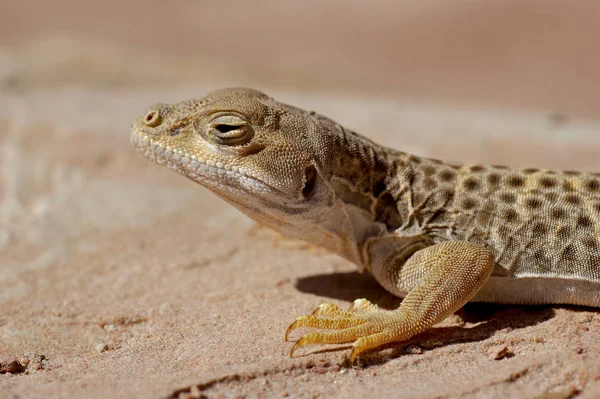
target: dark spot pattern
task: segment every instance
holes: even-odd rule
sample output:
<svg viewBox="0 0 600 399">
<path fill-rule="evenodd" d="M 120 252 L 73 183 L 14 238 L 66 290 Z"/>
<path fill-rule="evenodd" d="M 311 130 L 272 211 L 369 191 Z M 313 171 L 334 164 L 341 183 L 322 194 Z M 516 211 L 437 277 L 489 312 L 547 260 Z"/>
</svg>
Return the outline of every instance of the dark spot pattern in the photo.
<svg viewBox="0 0 600 399">
<path fill-rule="evenodd" d="M 525 179 L 520 176 L 510 176 L 507 180 L 507 184 L 512 187 L 519 188 L 517 187 L 522 187 L 525 183 Z"/>
<path fill-rule="evenodd" d="M 454 181 L 456 175 L 455 172 L 452 171 L 447 169 L 443 169 L 439 174 L 439 178 L 444 182 L 450 182 Z"/>
<path fill-rule="evenodd" d="M 437 183 L 434 179 L 430 178 L 426 178 L 424 182 L 424 188 L 427 190 L 432 190 L 436 188 L 437 187 Z"/>
<path fill-rule="evenodd" d="M 563 226 L 559 228 L 557 232 L 557 237 L 561 240 L 567 240 L 571 237 L 573 233 L 573 229 L 569 226 Z"/>
<path fill-rule="evenodd" d="M 564 209 L 560 208 L 556 207 L 558 208 L 553 208 L 551 211 L 551 215 L 554 219 L 561 220 L 566 218 L 567 217 L 567 213 Z"/>
<path fill-rule="evenodd" d="M 469 240 L 489 246 L 493 250 L 499 265 L 497 272 L 518 276 L 525 272 L 580 278 L 589 272 L 600 278 L 600 176 L 575 172 L 567 174 L 534 168 L 516 170 L 486 165 L 465 165 L 445 164 L 438 166 L 428 159 L 424 159 L 422 164 L 413 168 L 417 173 L 414 182 L 423 192 L 416 191 L 410 194 L 425 196 L 426 207 L 419 218 L 429 223 L 436 221 L 436 230 L 431 233 L 436 237 Z M 427 179 L 432 179 L 438 184 L 434 190 L 428 191 L 434 184 Z"/>
<path fill-rule="evenodd" d="M 465 179 L 464 185 L 465 189 L 469 191 L 473 191 L 478 189 L 480 185 L 479 180 L 473 177 L 471 177 L 466 180 Z"/>
<path fill-rule="evenodd" d="M 527 168 L 522 170 L 523 172 L 523 173 L 527 174 L 531 174 L 535 173 L 539 171 L 539 169 L 535 168 Z"/>
<path fill-rule="evenodd" d="M 550 263 L 547 256 L 546 257 L 546 252 L 542 249 L 540 249 L 536 251 L 532 255 L 535 261 L 538 268 L 537 268 L 539 272 L 546 272 L 550 270 Z"/>
<path fill-rule="evenodd" d="M 512 204 L 516 202 L 516 196 L 514 193 L 508 192 L 504 192 L 500 194 L 500 200 L 505 203 L 510 204 Z"/>
<path fill-rule="evenodd" d="M 468 210 L 475 208 L 477 206 L 477 202 L 475 199 L 468 197 L 466 198 L 464 198 L 461 205 L 463 209 Z"/>
<path fill-rule="evenodd" d="M 599 191 L 600 187 L 600 183 L 599 181 L 594 179 L 595 180 L 588 180 L 585 185 L 587 190 L 592 192 L 596 192 Z"/>
<path fill-rule="evenodd" d="M 431 176 L 436 173 L 436 168 L 430 165 L 424 165 L 422 168 L 422 172 L 423 172 L 425 176 Z"/>
<path fill-rule="evenodd" d="M 578 205 L 582 202 L 581 201 L 580 197 L 574 194 L 570 194 L 566 196 L 565 197 L 565 201 L 570 204 L 573 205 Z"/>
<path fill-rule="evenodd" d="M 568 181 L 564 181 L 562 186 L 563 190 L 567 192 L 571 192 L 575 191 L 575 187 L 572 182 L 567 180 Z"/>
<path fill-rule="evenodd" d="M 525 200 L 525 204 L 527 208 L 532 209 L 532 210 L 541 208 L 543 204 L 542 200 L 538 199 L 540 198 L 530 197 Z"/>
<path fill-rule="evenodd" d="M 451 189 L 444 189 L 441 194 L 443 202 L 446 203 L 451 202 L 454 198 L 455 194 L 453 190 Z"/>
<path fill-rule="evenodd" d="M 408 161 L 413 163 L 416 164 L 421 164 L 422 162 L 423 161 L 419 158 L 415 156 L 410 156 L 408 160 Z"/>
<path fill-rule="evenodd" d="M 477 212 L 477 224 L 482 225 L 487 232 L 489 229 L 489 225 L 493 222 L 495 214 L 495 204 L 492 202 L 488 202 L 483 205 L 480 211 Z M 490 233 L 486 233 L 486 235 Z"/>
<path fill-rule="evenodd" d="M 499 174 L 495 173 L 492 173 L 487 176 L 487 180 L 489 184 L 495 186 L 499 185 L 501 178 Z"/>
<path fill-rule="evenodd" d="M 555 192 L 551 192 L 549 193 L 545 193 L 544 196 L 549 202 L 554 203 L 559 200 L 559 193 Z"/>
<path fill-rule="evenodd" d="M 596 255 L 590 255 L 588 258 L 588 265 L 593 269 L 595 269 L 600 268 L 600 256 Z"/>
<path fill-rule="evenodd" d="M 518 213 L 514 210 L 513 209 L 509 209 L 505 211 L 504 216 L 505 220 L 510 223 L 514 223 L 518 221 L 519 217 Z"/>
<path fill-rule="evenodd" d="M 562 259 L 573 261 L 571 260 L 576 260 L 576 251 L 575 247 L 571 244 L 568 244 L 563 250 L 561 255 Z"/>
<path fill-rule="evenodd" d="M 553 188 L 557 185 L 557 181 L 553 178 L 549 177 L 542 177 L 539 181 L 540 186 L 543 188 L 548 189 Z"/>
<path fill-rule="evenodd" d="M 586 228 L 590 228 L 593 224 L 593 223 L 592 219 L 587 216 L 581 215 L 577 218 L 577 226 L 579 227 Z"/>
</svg>

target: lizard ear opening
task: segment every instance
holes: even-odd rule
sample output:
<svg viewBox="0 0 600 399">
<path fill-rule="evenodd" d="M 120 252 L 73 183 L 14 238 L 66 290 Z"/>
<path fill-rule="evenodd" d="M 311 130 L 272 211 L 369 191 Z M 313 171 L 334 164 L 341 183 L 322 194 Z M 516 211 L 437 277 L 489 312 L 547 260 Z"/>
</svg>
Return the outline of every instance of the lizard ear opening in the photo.
<svg viewBox="0 0 600 399">
<path fill-rule="evenodd" d="M 312 164 L 305 169 L 304 187 L 303 185 L 302 194 L 305 199 L 310 197 L 314 191 L 316 183 L 317 173 L 316 169 Z"/>
</svg>

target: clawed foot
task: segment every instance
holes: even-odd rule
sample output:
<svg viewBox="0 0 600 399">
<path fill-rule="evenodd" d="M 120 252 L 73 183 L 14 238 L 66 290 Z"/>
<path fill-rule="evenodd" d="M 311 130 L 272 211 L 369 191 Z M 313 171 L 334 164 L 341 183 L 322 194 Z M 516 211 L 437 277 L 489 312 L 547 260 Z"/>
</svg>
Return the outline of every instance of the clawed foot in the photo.
<svg viewBox="0 0 600 399">
<path fill-rule="evenodd" d="M 356 299 L 347 311 L 341 309 L 335 305 L 327 303 L 321 305 L 310 314 L 298 317 L 286 330 L 285 337 L 287 342 L 289 333 L 299 327 L 308 327 L 320 329 L 334 330 L 334 331 L 310 333 L 303 335 L 294 345 L 291 350 L 290 357 L 292 357 L 297 348 L 312 344 L 339 344 L 353 342 L 353 349 L 349 361 L 353 363 L 357 356 L 366 350 L 380 346 L 387 343 L 398 341 L 398 329 L 394 327 L 399 323 L 401 316 L 397 311 L 391 311 L 382 309 L 365 299 Z"/>
</svg>

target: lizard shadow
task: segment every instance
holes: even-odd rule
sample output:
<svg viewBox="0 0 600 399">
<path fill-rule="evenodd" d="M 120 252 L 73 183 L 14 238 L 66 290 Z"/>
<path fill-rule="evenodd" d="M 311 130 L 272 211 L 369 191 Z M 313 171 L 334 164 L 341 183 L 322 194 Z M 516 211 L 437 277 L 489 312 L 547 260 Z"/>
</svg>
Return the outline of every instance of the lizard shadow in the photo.
<svg viewBox="0 0 600 399">
<path fill-rule="evenodd" d="M 434 327 L 400 344 L 392 344 L 384 346 L 381 350 L 392 349 L 383 356 L 378 356 L 379 350 L 365 355 L 362 364 L 367 366 L 382 363 L 408 354 L 406 348 L 410 345 L 418 345 L 426 349 L 438 346 L 446 346 L 461 343 L 482 341 L 491 337 L 499 331 L 507 329 L 519 329 L 545 322 L 555 316 L 555 309 L 549 305 L 527 306 L 506 305 L 487 303 L 468 303 L 456 313 L 466 325 Z M 342 273 L 334 273 L 309 276 L 298 279 L 295 286 L 300 291 L 317 295 L 351 302 L 358 298 L 365 298 L 385 309 L 396 309 L 400 304 L 402 300 L 384 290 L 369 273 L 348 272 Z"/>
<path fill-rule="evenodd" d="M 336 272 L 329 274 L 322 274 L 304 277 L 298 279 L 295 286 L 299 291 L 312 294 L 351 302 L 358 298 L 365 298 L 381 307 L 388 309 L 393 309 L 398 307 L 401 302 L 401 299 L 389 293 L 383 289 L 371 274 L 367 272 L 361 273 L 354 271 L 352 272 Z"/>
</svg>

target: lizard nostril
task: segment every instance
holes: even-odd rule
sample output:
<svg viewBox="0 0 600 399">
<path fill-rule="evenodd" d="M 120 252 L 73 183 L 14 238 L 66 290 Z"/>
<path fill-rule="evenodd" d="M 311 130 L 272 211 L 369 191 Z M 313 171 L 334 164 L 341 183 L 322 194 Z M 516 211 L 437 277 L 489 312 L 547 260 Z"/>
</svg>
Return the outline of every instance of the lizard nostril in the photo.
<svg viewBox="0 0 600 399">
<path fill-rule="evenodd" d="M 152 110 L 154 111 L 149 111 L 143 119 L 145 124 L 151 127 L 156 127 L 160 122 L 160 114 L 156 111 Z"/>
</svg>

